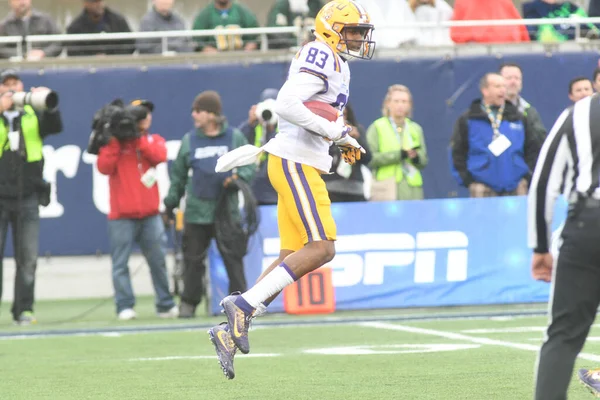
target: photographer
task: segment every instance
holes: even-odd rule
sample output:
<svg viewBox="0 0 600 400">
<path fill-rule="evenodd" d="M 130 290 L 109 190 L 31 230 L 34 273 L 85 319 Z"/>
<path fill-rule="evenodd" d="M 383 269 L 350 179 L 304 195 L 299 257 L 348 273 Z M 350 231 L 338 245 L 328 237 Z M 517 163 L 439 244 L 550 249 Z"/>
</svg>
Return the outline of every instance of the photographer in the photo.
<svg viewBox="0 0 600 400">
<path fill-rule="evenodd" d="M 367 152 L 354 165 L 350 165 L 343 161 L 340 149 L 333 144 L 330 148 L 330 154 L 333 160 L 330 174 L 323 174 L 322 177 L 326 184 L 331 202 L 354 202 L 365 201 L 364 181 L 361 166 L 368 165 L 371 160 L 371 153 L 367 141 L 365 129 L 357 120 L 349 102 L 344 108 L 343 113 L 345 123 L 353 128 L 349 133 Z"/>
<path fill-rule="evenodd" d="M 128 263 L 134 242 L 138 243 L 149 266 L 156 297 L 155 303 L 157 315 L 162 318 L 176 318 L 178 314 L 173 298 L 169 290 L 166 265 L 166 237 L 162 220 L 158 210 L 160 201 L 155 167 L 167 159 L 166 141 L 159 135 L 149 133 L 152 120 L 153 103 L 138 99 L 131 106 L 124 108 L 118 106 L 119 102 L 113 102 L 111 106 L 104 108 L 103 117 L 94 124 L 99 129 L 93 133 L 94 139 L 103 143 L 108 136 L 108 143 L 99 149 L 97 164 L 99 172 L 109 176 L 110 204 L 110 211 L 108 215 L 108 230 L 112 262 L 112 274 L 117 315 L 119 320 L 130 320 L 137 317 L 134 310 L 135 302 Z M 113 112 L 106 112 L 107 108 Z"/>
<path fill-rule="evenodd" d="M 6 70 L 0 76 L 0 253 L 0 298 L 2 290 L 2 263 L 9 223 L 13 233 L 13 248 L 16 267 L 14 299 L 11 311 L 16 324 L 25 325 L 37 322 L 33 313 L 35 277 L 37 264 L 39 237 L 39 205 L 48 206 L 50 197 L 50 185 L 43 180 L 43 140 L 47 135 L 60 133 L 63 129 L 61 117 L 57 108 L 58 98 L 55 93 L 44 87 L 32 88 L 30 93 L 25 94 L 23 82 L 14 70 Z"/>
<path fill-rule="evenodd" d="M 187 192 L 184 219 L 183 251 L 185 268 L 184 273 L 184 289 L 182 294 L 179 313 L 181 318 L 191 318 L 195 316 L 195 310 L 204 295 L 204 277 L 206 269 L 205 260 L 211 240 L 215 238 L 229 278 L 229 292 L 246 291 L 243 258 L 247 248 L 243 240 L 247 237 L 242 228 L 238 202 L 238 179 L 249 183 L 254 174 L 255 168 L 252 164 L 238 168 L 235 172 L 215 173 L 215 166 L 220 155 L 248 143 L 246 139 L 237 129 L 229 127 L 222 113 L 221 97 L 215 91 L 205 91 L 198 95 L 192 104 L 192 117 L 194 121 L 194 128 L 184 136 L 176 159 L 172 164 L 170 173 L 171 183 L 168 194 L 164 200 L 166 208 L 165 216 L 169 219 L 174 219 L 173 209 L 179 205 L 181 197 Z M 218 207 L 223 200 L 226 205 Z M 250 202 L 245 198 L 246 205 Z"/>
<path fill-rule="evenodd" d="M 262 146 L 277 134 L 277 116 L 273 110 L 273 106 L 278 94 L 278 89 L 267 88 L 261 94 L 259 103 L 252 106 L 249 112 L 248 120 L 239 126 L 239 130 L 243 133 L 249 143 L 253 144 L 258 147 Z M 277 195 L 269 180 L 267 172 L 267 161 L 268 153 L 263 152 L 259 160 L 257 168 L 256 176 L 252 184 L 252 189 L 259 205 L 273 205 L 277 204 Z"/>
</svg>

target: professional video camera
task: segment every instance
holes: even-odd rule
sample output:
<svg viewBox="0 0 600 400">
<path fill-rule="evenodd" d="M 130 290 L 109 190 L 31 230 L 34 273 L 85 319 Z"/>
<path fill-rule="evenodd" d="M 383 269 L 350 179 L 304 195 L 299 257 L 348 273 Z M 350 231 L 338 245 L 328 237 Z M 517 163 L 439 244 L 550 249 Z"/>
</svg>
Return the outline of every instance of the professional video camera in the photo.
<svg viewBox="0 0 600 400">
<path fill-rule="evenodd" d="M 262 102 L 257 104 L 255 114 L 258 119 L 260 123 L 265 123 L 271 125 L 275 125 L 278 121 L 278 117 L 274 110 L 275 108 L 275 100 L 271 99 L 267 99 Z"/>
<path fill-rule="evenodd" d="M 59 103 L 59 98 L 57 93 L 53 91 L 38 91 L 34 92 L 15 92 L 12 97 L 13 103 L 13 108 L 18 109 L 23 109 L 27 104 L 37 111 L 44 111 L 46 110 L 51 111 L 56 109 Z"/>
<path fill-rule="evenodd" d="M 126 107 L 121 99 L 117 99 L 112 102 L 104 106 L 94 114 L 92 125 L 92 133 L 91 133 L 87 151 L 90 154 L 98 154 L 100 148 L 107 144 L 112 136 L 120 141 L 137 138 L 140 134 L 137 123 L 140 119 L 140 112 L 139 107 L 131 106 Z"/>
</svg>

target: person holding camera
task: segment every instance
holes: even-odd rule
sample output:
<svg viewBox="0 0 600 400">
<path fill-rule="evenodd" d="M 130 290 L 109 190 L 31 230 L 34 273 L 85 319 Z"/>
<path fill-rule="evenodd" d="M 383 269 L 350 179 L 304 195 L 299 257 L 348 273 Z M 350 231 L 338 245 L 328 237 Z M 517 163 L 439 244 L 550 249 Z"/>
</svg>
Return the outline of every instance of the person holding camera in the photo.
<svg viewBox="0 0 600 400">
<path fill-rule="evenodd" d="M 145 100 L 137 100 L 127 107 L 119 107 L 119 102 L 114 102 L 104 110 L 96 127 L 107 127 L 107 131 L 95 131 L 94 137 L 103 136 L 106 144 L 100 147 L 98 154 L 97 165 L 99 172 L 109 176 L 110 204 L 110 211 L 108 215 L 108 230 L 112 262 L 112 276 L 115 293 L 116 312 L 119 320 L 130 320 L 136 318 L 135 301 L 128 264 L 133 245 L 137 242 L 149 266 L 156 297 L 155 304 L 157 315 L 162 318 L 176 318 L 179 313 L 169 289 L 166 264 L 166 236 L 162 219 L 159 212 L 160 201 L 155 167 L 167 159 L 166 141 L 159 134 L 149 134 L 152 119 L 153 103 Z"/>
<path fill-rule="evenodd" d="M 240 221 L 241 217 L 238 206 L 238 179 L 249 183 L 254 175 L 255 165 L 248 165 L 226 173 L 216 173 L 215 169 L 218 158 L 229 151 L 247 144 L 245 137 L 238 129 L 231 128 L 222 114 L 222 105 L 219 93 L 212 91 L 206 91 L 199 94 L 195 99 L 192 106 L 192 116 L 195 128 L 184 136 L 176 159 L 172 164 L 170 174 L 171 184 L 164 202 L 166 208 L 165 217 L 171 221 L 174 217 L 174 209 L 178 206 L 183 195 L 187 192 L 184 219 L 183 249 L 185 266 L 183 279 L 184 287 L 181 297 L 179 313 L 180 318 L 193 318 L 197 307 L 204 295 L 205 260 L 211 240 L 215 238 L 229 278 L 229 292 L 246 291 L 246 281 L 244 273 L 243 256 L 246 252 L 242 240 L 237 240 L 244 236 Z M 217 211 L 217 205 L 221 203 L 223 195 L 227 206 L 230 228 L 226 233 L 215 223 L 217 212 L 222 213 L 223 207 Z"/>
<path fill-rule="evenodd" d="M 248 120 L 241 125 L 239 129 L 244 135 L 248 141 L 258 147 L 262 147 L 267 142 L 277 134 L 277 116 L 273 109 L 278 94 L 278 90 L 273 88 L 267 88 L 261 94 L 259 103 L 252 106 L 249 112 Z M 252 189 L 259 205 L 277 205 L 277 194 L 271 184 L 267 172 L 267 160 L 268 154 L 264 151 L 259 159 L 257 169 L 256 176 L 252 184 Z"/>
<path fill-rule="evenodd" d="M 60 133 L 63 129 L 60 112 L 57 108 L 58 100 L 57 94 L 44 87 L 31 88 L 30 92 L 24 92 L 24 84 L 15 70 L 6 70 L 0 74 L 0 240 L 0 298 L 2 291 L 2 265 L 7 234 L 9 224 L 13 233 L 13 249 L 16 266 L 14 298 L 11 311 L 15 324 L 26 325 L 37 322 L 33 312 L 35 277 L 37 265 L 40 226 L 39 205 L 46 206 L 50 201 L 50 186 L 43 178 L 44 159 L 42 151 L 44 138 L 49 135 Z"/>
<path fill-rule="evenodd" d="M 337 145 L 331 145 L 329 154 L 332 158 L 332 166 L 329 174 L 323 174 L 322 177 L 326 184 L 326 186 L 331 202 L 356 202 L 365 201 L 364 179 L 361 169 L 363 165 L 368 165 L 372 157 L 366 138 L 365 128 L 357 121 L 353 110 L 349 102 L 344 108 L 343 115 L 346 125 L 351 126 L 352 130 L 348 134 L 355 139 L 366 151 L 355 164 L 350 165 L 343 161 L 342 153 Z"/>
<path fill-rule="evenodd" d="M 419 200 L 424 199 L 422 175 L 420 171 L 425 168 L 428 162 L 427 152 L 422 127 L 410 118 L 413 104 L 411 91 L 405 85 L 392 85 L 388 89 L 382 108 L 383 117 L 373 122 L 367 131 L 367 141 L 372 153 L 372 159 L 369 165 L 373 173 L 370 201 Z"/>
</svg>

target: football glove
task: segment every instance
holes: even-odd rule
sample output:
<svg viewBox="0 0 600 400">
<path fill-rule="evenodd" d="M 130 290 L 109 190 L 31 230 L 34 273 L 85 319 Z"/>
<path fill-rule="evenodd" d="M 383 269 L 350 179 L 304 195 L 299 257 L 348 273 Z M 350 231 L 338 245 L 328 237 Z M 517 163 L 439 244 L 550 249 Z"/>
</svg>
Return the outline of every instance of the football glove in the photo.
<svg viewBox="0 0 600 400">
<path fill-rule="evenodd" d="M 348 134 L 352 129 L 350 126 L 346 126 L 342 133 L 341 137 L 333 142 L 337 145 L 341 152 L 343 160 L 349 165 L 353 165 L 361 159 L 361 154 L 366 152 L 357 141 L 353 137 Z"/>
</svg>

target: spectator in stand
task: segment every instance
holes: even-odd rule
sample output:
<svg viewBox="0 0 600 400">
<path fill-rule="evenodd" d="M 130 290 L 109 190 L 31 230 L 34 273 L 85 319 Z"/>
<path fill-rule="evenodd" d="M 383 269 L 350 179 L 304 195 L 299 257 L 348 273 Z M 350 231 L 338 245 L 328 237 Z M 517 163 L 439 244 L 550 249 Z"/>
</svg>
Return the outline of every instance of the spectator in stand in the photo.
<svg viewBox="0 0 600 400">
<path fill-rule="evenodd" d="M 473 101 L 469 109 L 462 114 L 456 122 L 451 141 L 451 150 L 452 172 L 458 183 L 468 188 L 472 197 L 485 197 L 526 195 L 533 170 L 542 144 L 529 127 L 525 118 L 511 102 L 506 100 L 506 81 L 499 73 L 486 73 L 480 82 L 481 98 Z"/>
<path fill-rule="evenodd" d="M 143 16 L 140 22 L 140 32 L 171 31 L 184 30 L 186 29 L 184 21 L 178 14 L 173 11 L 174 0 L 153 0 L 153 6 L 151 10 Z M 189 38 L 183 37 L 173 37 L 167 39 L 167 46 L 166 51 L 182 53 L 193 51 L 193 43 Z M 137 42 L 137 48 L 140 54 L 159 54 L 163 52 L 162 43 L 162 39 L 139 39 Z"/>
<path fill-rule="evenodd" d="M 309 29 L 314 25 L 316 16 L 324 3 L 320 0 L 276 0 L 269 12 L 267 22 L 267 26 L 272 27 L 286 27 L 291 26 L 303 28 L 303 37 L 300 38 L 300 43 L 309 39 Z M 268 39 L 269 48 L 273 49 L 288 48 L 298 45 L 298 38 L 293 34 L 269 34 Z"/>
<path fill-rule="evenodd" d="M 345 123 L 354 128 L 349 132 L 367 152 L 362 155 L 360 160 L 353 165 L 349 165 L 342 160 L 340 149 L 333 144 L 330 148 L 330 154 L 333 159 L 331 173 L 322 175 L 324 181 L 325 181 L 331 202 L 354 202 L 365 201 L 364 185 L 364 181 L 361 168 L 362 165 L 368 165 L 372 156 L 368 146 L 365 128 L 357 121 L 350 104 L 347 104 L 343 111 Z"/>
<path fill-rule="evenodd" d="M 106 7 L 103 0 L 83 0 L 84 8 L 82 12 L 67 28 L 67 34 L 104 33 L 131 32 L 129 25 L 122 15 Z M 67 46 L 67 54 L 70 56 L 87 56 L 103 54 L 111 55 L 124 54 L 131 54 L 135 49 L 135 40 L 131 39 L 121 40 L 79 42 L 70 42 Z"/>
<path fill-rule="evenodd" d="M 519 112 L 525 116 L 532 131 L 541 143 L 545 140 L 547 131 L 537 110 L 520 95 L 523 87 L 523 74 L 520 66 L 515 63 L 506 63 L 500 66 L 499 73 L 504 77 L 506 84 L 506 99 L 516 106 Z"/>
<path fill-rule="evenodd" d="M 0 24 L 0 36 L 22 36 L 24 42 L 27 35 L 51 35 L 60 33 L 55 23 L 49 15 L 32 8 L 32 0 L 9 0 L 9 5 L 12 10 Z M 32 43 L 32 49 L 23 57 L 30 61 L 40 60 L 46 57 L 54 57 L 59 55 L 62 50 L 62 44 L 55 42 L 48 43 Z M 6 58 L 17 56 L 16 48 L 16 44 L 5 44 L 0 47 L 0 58 Z M 22 48 L 25 49 L 25 43 Z"/>
<path fill-rule="evenodd" d="M 222 29 L 225 33 L 228 29 L 247 28 L 256 28 L 259 26 L 255 14 L 246 6 L 231 0 L 216 0 L 202 9 L 195 19 L 193 25 L 194 30 Z M 237 50 L 244 50 L 249 51 L 258 49 L 258 35 L 227 35 L 223 34 L 215 37 L 199 37 L 195 38 L 201 51 L 204 52 L 211 52 Z"/>
<path fill-rule="evenodd" d="M 510 26 L 488 26 L 466 27 L 450 27 L 450 33 L 452 40 L 456 43 L 467 43 L 471 42 L 490 43 L 529 42 L 530 40 L 525 25 L 512 25 Z M 486 20 L 521 19 L 519 12 L 515 7 L 512 0 L 496 0 L 492 1 L 470 0 L 456 0 L 452 20 L 456 21 L 463 20 Z"/>
<path fill-rule="evenodd" d="M 549 19 L 560 18 L 575 18 L 588 17 L 584 9 L 569 1 L 549 0 L 534 0 L 533 2 L 523 3 L 523 17 L 527 19 L 540 19 L 545 18 Z M 562 42 L 575 39 L 576 30 L 575 25 L 557 24 L 558 25 L 547 24 L 545 25 L 531 25 L 527 27 L 531 40 L 536 40 L 542 42 Z M 600 30 L 592 24 L 581 24 L 581 35 L 584 37 L 596 38 L 600 35 Z"/>
<path fill-rule="evenodd" d="M 592 83 L 587 77 L 580 76 L 571 80 L 569 84 L 569 99 L 574 103 L 580 100 L 593 94 L 594 93 Z"/>
<path fill-rule="evenodd" d="M 588 13 L 587 13 L 589 17 L 599 17 L 600 15 L 600 0 L 590 0 L 588 6 Z"/>
<path fill-rule="evenodd" d="M 453 10 L 451 6 L 444 0 L 409 0 L 409 4 L 414 14 L 416 22 L 421 22 L 438 23 L 448 21 L 452 18 Z M 420 28 L 419 33 L 415 44 L 423 46 L 439 46 L 452 44 L 449 28 L 443 27 L 436 27 L 432 28 Z"/>
<path fill-rule="evenodd" d="M 401 46 L 412 45 L 416 43 L 419 33 L 419 29 L 412 27 L 408 27 L 405 25 L 416 22 L 414 14 L 410 8 L 409 3 L 405 0 L 400 1 L 396 0 L 361 0 L 360 3 L 368 12 L 372 23 L 376 28 L 373 32 L 373 39 L 377 44 L 377 49 L 395 49 Z"/>
</svg>

